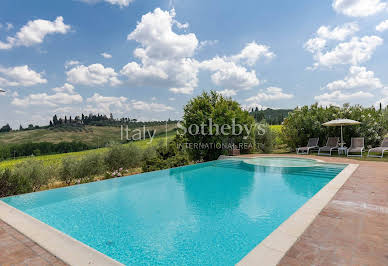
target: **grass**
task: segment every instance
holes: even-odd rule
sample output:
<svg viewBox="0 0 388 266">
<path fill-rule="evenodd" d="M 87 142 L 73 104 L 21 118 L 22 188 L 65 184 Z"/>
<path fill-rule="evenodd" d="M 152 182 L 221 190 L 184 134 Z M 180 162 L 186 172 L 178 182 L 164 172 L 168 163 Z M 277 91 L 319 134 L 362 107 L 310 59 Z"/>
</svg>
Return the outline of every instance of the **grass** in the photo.
<svg viewBox="0 0 388 266">
<path fill-rule="evenodd" d="M 46 129 L 39 129 L 24 131 L 13 131 L 5 133 L 0 133 L 0 144 L 16 144 L 32 142 L 49 142 L 54 143 L 65 142 L 80 141 L 95 147 L 102 146 L 106 143 L 119 143 L 121 140 L 121 127 L 101 126 L 95 126 L 73 127 L 69 126 L 67 127 L 62 127 Z M 145 129 L 152 129 L 156 130 L 156 135 L 165 133 L 165 125 L 158 125 L 160 126 L 155 126 Z M 168 132 L 176 127 L 175 124 L 168 124 Z"/>
<path fill-rule="evenodd" d="M 51 165 L 59 165 L 63 158 L 70 157 L 80 158 L 88 154 L 95 153 L 101 153 L 106 152 L 108 148 L 101 148 L 97 149 L 84 151 L 68 153 L 50 155 L 34 156 L 35 159 L 44 161 L 44 164 Z M 148 145 L 155 146 L 162 142 L 163 143 L 166 139 L 164 134 L 160 134 L 162 135 L 155 136 L 151 143 L 149 139 L 132 142 L 137 146 L 141 148 L 146 148 L 150 146 Z M 32 157 L 24 157 L 20 158 L 12 159 L 0 162 L 0 169 L 11 168 L 20 163 L 31 158 Z M 171 140 L 175 135 L 175 130 L 170 130 L 167 134 L 167 141 Z M 128 145 L 127 143 L 122 145 Z"/>
</svg>

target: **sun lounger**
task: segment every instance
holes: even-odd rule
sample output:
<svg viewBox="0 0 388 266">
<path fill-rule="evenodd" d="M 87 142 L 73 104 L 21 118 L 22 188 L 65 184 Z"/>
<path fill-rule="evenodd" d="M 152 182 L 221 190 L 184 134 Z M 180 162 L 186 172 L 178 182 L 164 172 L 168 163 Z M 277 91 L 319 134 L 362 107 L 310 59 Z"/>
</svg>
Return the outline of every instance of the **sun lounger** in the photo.
<svg viewBox="0 0 388 266">
<path fill-rule="evenodd" d="M 369 150 L 368 153 L 368 157 L 373 157 L 382 158 L 384 156 L 384 152 L 387 151 L 388 151 L 388 137 L 385 137 L 380 147 L 376 147 Z M 373 153 L 382 154 L 380 155 L 372 155 L 369 153 Z"/>
<path fill-rule="evenodd" d="M 310 138 L 306 147 L 303 147 L 297 148 L 297 154 L 309 154 L 310 150 L 318 150 L 319 148 L 318 144 L 319 140 L 319 138 Z"/>
<path fill-rule="evenodd" d="M 364 138 L 351 138 L 351 146 L 348 148 L 347 152 L 347 156 L 350 157 L 362 157 L 362 153 L 364 150 Z M 354 154 L 351 154 L 352 153 Z"/>
<path fill-rule="evenodd" d="M 327 141 L 326 146 L 319 148 L 318 155 L 327 155 L 331 156 L 332 155 L 332 151 L 337 150 L 338 150 L 339 146 L 339 137 L 329 137 Z"/>
</svg>

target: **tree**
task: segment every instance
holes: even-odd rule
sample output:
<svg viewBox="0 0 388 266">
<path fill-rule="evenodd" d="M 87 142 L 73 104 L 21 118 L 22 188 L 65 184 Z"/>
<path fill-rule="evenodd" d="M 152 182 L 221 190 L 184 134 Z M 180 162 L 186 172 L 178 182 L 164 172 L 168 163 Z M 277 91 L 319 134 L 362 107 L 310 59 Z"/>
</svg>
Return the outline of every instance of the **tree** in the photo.
<svg viewBox="0 0 388 266">
<path fill-rule="evenodd" d="M 6 125 L 0 128 L 0 132 L 10 132 L 12 129 L 9 124 L 6 124 Z"/>
<path fill-rule="evenodd" d="M 56 113 L 53 117 L 53 122 L 54 126 L 58 125 L 58 119 Z"/>
<path fill-rule="evenodd" d="M 183 125 L 186 130 L 184 135 L 188 141 L 189 145 L 196 145 L 204 148 L 189 148 L 188 151 L 194 160 L 212 160 L 216 159 L 222 154 L 226 154 L 229 146 L 235 144 L 237 145 L 245 143 L 253 143 L 253 136 L 248 134 L 254 133 L 251 131 L 242 130 L 233 135 L 229 129 L 227 134 L 223 134 L 221 128 L 224 124 L 226 129 L 234 124 L 244 126 L 253 130 L 255 124 L 253 117 L 249 115 L 248 111 L 244 111 L 237 102 L 229 98 L 226 98 L 212 90 L 209 94 L 205 92 L 199 96 L 192 99 L 189 102 L 184 108 Z M 193 134 L 194 129 L 199 134 Z M 217 124 L 219 129 L 217 133 Z"/>
</svg>

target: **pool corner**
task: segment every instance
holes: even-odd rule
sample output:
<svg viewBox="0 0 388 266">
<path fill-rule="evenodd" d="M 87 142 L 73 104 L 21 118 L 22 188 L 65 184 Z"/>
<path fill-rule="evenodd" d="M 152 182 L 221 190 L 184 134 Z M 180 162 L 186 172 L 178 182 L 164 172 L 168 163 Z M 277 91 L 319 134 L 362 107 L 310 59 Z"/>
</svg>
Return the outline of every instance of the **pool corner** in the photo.
<svg viewBox="0 0 388 266">
<path fill-rule="evenodd" d="M 349 164 L 342 171 L 325 186 L 300 208 L 252 250 L 241 260 L 236 264 L 242 266 L 255 265 L 259 262 L 263 265 L 277 265 L 285 255 L 286 253 L 294 244 L 322 210 L 330 201 L 338 191 L 359 166 L 358 164 Z"/>
</svg>

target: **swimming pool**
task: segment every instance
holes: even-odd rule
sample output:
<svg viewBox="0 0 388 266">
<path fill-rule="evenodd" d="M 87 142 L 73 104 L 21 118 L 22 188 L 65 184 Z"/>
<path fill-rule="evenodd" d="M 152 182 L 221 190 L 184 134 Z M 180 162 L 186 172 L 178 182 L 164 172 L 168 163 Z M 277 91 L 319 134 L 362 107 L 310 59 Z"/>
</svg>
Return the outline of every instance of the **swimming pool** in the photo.
<svg viewBox="0 0 388 266">
<path fill-rule="evenodd" d="M 74 238 L 122 263 L 130 265 L 146 264 L 207 265 L 233 265 L 239 261 L 258 244 L 340 172 L 344 169 L 346 165 L 323 164 L 312 167 L 282 167 L 262 166 L 247 163 L 246 159 L 222 160 L 92 183 L 6 198 L 1 199 L 6 203 L 69 235 Z"/>
</svg>

